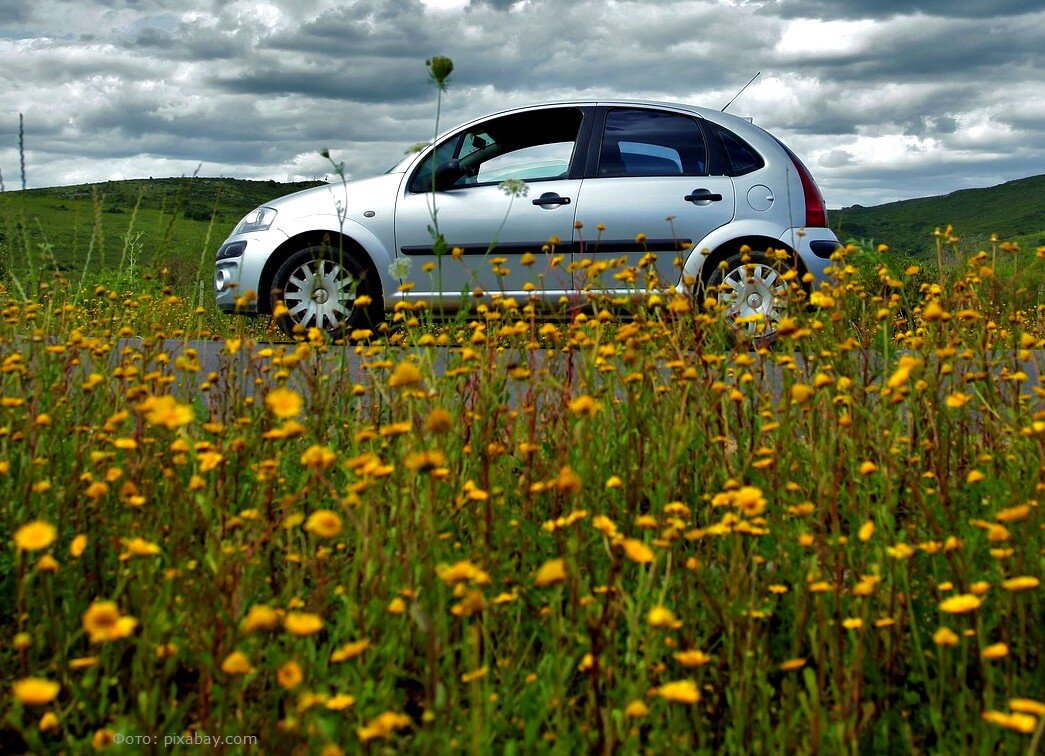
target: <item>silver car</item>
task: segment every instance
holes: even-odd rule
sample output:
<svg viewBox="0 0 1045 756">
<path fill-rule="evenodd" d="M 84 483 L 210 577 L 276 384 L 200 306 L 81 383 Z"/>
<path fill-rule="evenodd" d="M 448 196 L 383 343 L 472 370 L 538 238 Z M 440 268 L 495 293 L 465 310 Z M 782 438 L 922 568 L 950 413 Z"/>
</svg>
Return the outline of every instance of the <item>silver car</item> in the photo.
<svg viewBox="0 0 1045 756">
<path fill-rule="evenodd" d="M 577 303 L 592 291 L 619 293 L 671 286 L 685 293 L 712 292 L 725 304 L 726 319 L 735 327 L 770 335 L 784 312 L 786 288 L 780 258 L 785 255 L 807 287 L 821 279 L 839 240 L 829 228 L 822 194 L 802 162 L 775 137 L 744 119 L 701 107 L 638 101 L 583 101 L 545 104 L 503 111 L 454 128 L 378 177 L 324 185 L 276 199 L 243 218 L 217 252 L 215 279 L 216 302 L 223 311 L 275 315 L 285 332 L 315 327 L 334 333 L 375 324 L 400 301 L 423 300 L 448 310 L 493 292 L 556 306 L 565 297 Z"/>
</svg>

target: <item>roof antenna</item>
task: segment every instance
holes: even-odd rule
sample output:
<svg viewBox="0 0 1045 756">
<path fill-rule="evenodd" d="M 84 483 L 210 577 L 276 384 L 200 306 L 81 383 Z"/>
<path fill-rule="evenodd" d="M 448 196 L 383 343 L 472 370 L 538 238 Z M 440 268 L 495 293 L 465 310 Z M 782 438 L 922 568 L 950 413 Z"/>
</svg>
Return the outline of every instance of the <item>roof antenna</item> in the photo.
<svg viewBox="0 0 1045 756">
<path fill-rule="evenodd" d="M 737 93 L 721 110 L 720 112 L 725 112 L 730 105 L 738 98 L 757 77 L 761 75 L 761 71 L 758 71 Z"/>
</svg>

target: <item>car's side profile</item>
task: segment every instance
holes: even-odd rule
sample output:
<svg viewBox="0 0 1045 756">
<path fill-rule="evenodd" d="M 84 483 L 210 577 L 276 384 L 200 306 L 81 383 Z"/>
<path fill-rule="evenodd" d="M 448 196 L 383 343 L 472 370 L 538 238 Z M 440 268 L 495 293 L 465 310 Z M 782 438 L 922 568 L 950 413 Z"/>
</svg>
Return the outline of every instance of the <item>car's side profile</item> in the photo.
<svg viewBox="0 0 1045 756">
<path fill-rule="evenodd" d="M 785 286 L 778 262 L 765 251 L 782 249 L 807 283 L 821 279 L 839 242 L 829 228 L 821 192 L 800 160 L 768 132 L 739 117 L 692 106 L 630 101 L 548 103 L 493 114 L 448 131 L 420 153 L 409 156 L 382 176 L 318 187 L 277 199 L 245 216 L 217 252 L 215 284 L 220 309 L 275 314 L 288 334 L 297 326 L 336 331 L 375 323 L 400 300 L 426 300 L 450 311 L 481 292 L 496 292 L 555 305 L 563 296 L 578 299 L 584 290 L 616 291 L 660 285 L 688 292 L 698 287 L 717 292 L 731 324 L 768 334 L 783 314 Z"/>
</svg>

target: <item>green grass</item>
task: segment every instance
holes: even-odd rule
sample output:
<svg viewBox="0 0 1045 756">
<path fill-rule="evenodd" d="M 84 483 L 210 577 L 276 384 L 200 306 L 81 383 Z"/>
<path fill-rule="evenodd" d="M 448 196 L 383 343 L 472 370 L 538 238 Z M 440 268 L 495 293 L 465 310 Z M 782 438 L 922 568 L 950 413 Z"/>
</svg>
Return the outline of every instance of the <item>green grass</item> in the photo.
<svg viewBox="0 0 1045 756">
<path fill-rule="evenodd" d="M 520 303 L 495 303 L 447 338 L 455 350 L 422 349 L 439 329 L 420 305 L 406 308 L 395 341 L 358 344 L 355 364 L 316 335 L 275 349 L 256 343 L 231 319 L 218 371 L 205 376 L 192 355 L 166 353 L 160 336 L 204 334 L 187 302 L 143 295 L 129 305 L 103 288 L 85 300 L 60 284 L 6 304 L 0 333 L 0 638 L 0 751 L 78 754 L 118 736 L 257 735 L 265 752 L 338 754 L 385 747 L 412 752 L 1021 752 L 1042 735 L 1045 719 L 1025 712 L 1045 702 L 1041 506 L 1045 488 L 1045 389 L 1010 374 L 1045 343 L 1045 311 L 991 295 L 996 280 L 959 260 L 936 291 L 919 273 L 899 273 L 884 299 L 849 273 L 817 292 L 824 310 L 798 311 L 773 350 L 730 343 L 716 307 L 669 295 L 640 299 L 619 322 L 607 311 L 543 325 Z M 136 346 L 117 342 L 124 327 L 148 337 Z M 111 606 L 128 621 L 100 623 Z M 893 327 L 904 310 L 911 326 Z"/>
</svg>

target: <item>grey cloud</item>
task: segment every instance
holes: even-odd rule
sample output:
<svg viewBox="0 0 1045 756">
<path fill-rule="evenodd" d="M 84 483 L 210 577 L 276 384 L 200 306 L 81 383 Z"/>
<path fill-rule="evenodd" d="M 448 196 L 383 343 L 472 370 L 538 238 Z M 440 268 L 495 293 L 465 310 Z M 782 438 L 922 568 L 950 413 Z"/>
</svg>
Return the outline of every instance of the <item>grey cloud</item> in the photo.
<svg viewBox="0 0 1045 756">
<path fill-rule="evenodd" d="M 788 17 L 843 18 L 885 18 L 900 15 L 921 14 L 948 17 L 988 18 L 1040 12 L 1042 6 L 1038 0 L 994 0 L 988 3 L 981 0 L 777 0 L 773 2 L 759 3 L 766 12 Z"/>
<path fill-rule="evenodd" d="M 430 12 L 420 0 L 275 0 L 268 5 L 206 0 L 41 0 L 0 6 L 0 52 L 6 59 L 0 94 L 10 111 L 27 113 L 34 176 L 59 184 L 68 164 L 82 177 L 94 160 L 103 179 L 111 165 L 183 165 L 200 160 L 210 172 L 284 178 L 310 169 L 320 148 L 331 148 L 356 176 L 381 170 L 396 160 L 408 144 L 432 136 L 435 95 L 423 63 L 432 54 L 450 55 L 456 68 L 443 104 L 443 128 L 503 107 L 546 99 L 601 95 L 685 101 L 720 108 L 756 69 L 765 74 L 730 110 L 750 116 L 807 156 L 832 205 L 940 192 L 977 182 L 1045 172 L 1045 112 L 1034 104 L 1045 99 L 1042 47 L 1045 43 L 1045 16 L 1035 4 L 1004 0 L 996 4 L 789 0 L 782 2 L 603 0 L 472 0 L 459 11 Z M 847 46 L 777 51 L 776 47 L 794 20 L 874 20 Z M 884 160 L 866 146 L 870 138 L 898 145 L 902 134 L 930 146 L 902 159 Z M 0 167 L 6 167 L 14 139 L 9 118 L 0 123 Z"/>
</svg>

